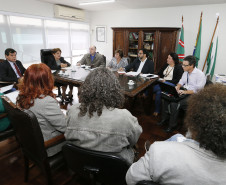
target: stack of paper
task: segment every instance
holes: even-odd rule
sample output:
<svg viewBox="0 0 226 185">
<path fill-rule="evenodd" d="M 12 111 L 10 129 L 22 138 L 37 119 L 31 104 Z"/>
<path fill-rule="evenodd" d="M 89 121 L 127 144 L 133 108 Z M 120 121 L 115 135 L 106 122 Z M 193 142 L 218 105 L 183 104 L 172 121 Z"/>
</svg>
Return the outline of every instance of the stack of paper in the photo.
<svg viewBox="0 0 226 185">
<path fill-rule="evenodd" d="M 135 76 L 139 75 L 139 72 L 130 72 L 126 73 L 126 75 Z"/>
</svg>

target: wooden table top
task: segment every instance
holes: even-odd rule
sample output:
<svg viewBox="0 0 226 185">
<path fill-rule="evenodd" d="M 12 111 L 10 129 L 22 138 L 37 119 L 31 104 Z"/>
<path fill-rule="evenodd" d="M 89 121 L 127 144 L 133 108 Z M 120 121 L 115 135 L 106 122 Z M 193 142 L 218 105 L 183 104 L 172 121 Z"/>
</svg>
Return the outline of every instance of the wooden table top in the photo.
<svg viewBox="0 0 226 185">
<path fill-rule="evenodd" d="M 134 97 L 135 96 L 139 93 L 144 90 L 153 83 L 158 80 L 158 78 L 148 79 L 145 78 L 140 76 L 141 75 L 134 77 L 136 76 L 129 76 L 125 74 L 119 74 L 118 72 L 114 71 L 114 73 L 118 79 L 124 94 L 130 97 Z M 87 70 L 83 68 L 77 68 L 76 71 L 72 71 L 71 69 L 61 70 L 57 71 L 53 73 L 55 81 L 60 83 L 70 85 L 77 86 L 77 87 L 81 85 L 84 81 L 86 77 L 90 72 L 90 70 Z M 133 80 L 135 82 L 132 86 L 128 84 L 129 80 Z"/>
</svg>

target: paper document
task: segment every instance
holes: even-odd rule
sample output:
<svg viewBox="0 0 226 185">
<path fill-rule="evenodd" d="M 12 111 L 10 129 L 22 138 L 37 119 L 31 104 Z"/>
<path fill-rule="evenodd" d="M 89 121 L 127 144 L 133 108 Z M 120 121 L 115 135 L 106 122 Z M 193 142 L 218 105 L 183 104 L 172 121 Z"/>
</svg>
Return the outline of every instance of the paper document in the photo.
<svg viewBox="0 0 226 185">
<path fill-rule="evenodd" d="M 116 71 L 120 74 L 125 74 L 127 72 L 123 71 Z"/>
<path fill-rule="evenodd" d="M 126 73 L 126 75 L 135 76 L 139 75 L 139 72 L 130 72 Z"/>
<path fill-rule="evenodd" d="M 56 72 L 56 70 L 51 70 L 51 74 L 52 73 Z"/>
<path fill-rule="evenodd" d="M 157 75 L 154 75 L 151 77 L 148 78 L 157 78 L 159 76 Z"/>
<path fill-rule="evenodd" d="M 7 97 L 15 104 L 16 104 L 16 100 L 18 96 L 19 92 L 18 90 L 16 91 L 14 91 L 10 93 L 4 95 Z"/>
<path fill-rule="evenodd" d="M 13 88 L 14 84 L 10 85 L 3 87 L 0 88 L 0 93 L 3 93 Z"/>
</svg>

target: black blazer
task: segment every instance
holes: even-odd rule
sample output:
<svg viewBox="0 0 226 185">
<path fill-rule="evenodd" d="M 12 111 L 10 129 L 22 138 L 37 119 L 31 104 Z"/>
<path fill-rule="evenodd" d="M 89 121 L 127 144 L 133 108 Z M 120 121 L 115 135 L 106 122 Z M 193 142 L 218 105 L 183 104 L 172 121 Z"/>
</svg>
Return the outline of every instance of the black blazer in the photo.
<svg viewBox="0 0 226 185">
<path fill-rule="evenodd" d="M 148 57 L 142 69 L 141 73 L 146 74 L 150 73 L 153 74 L 154 72 L 154 65 L 153 61 L 151 61 Z M 136 72 L 138 69 L 141 62 L 139 59 L 140 58 L 136 58 L 134 61 L 125 67 L 125 71 L 127 72 L 132 70 Z"/>
<path fill-rule="evenodd" d="M 182 64 L 178 64 L 176 65 L 175 65 L 173 73 L 173 79 L 171 80 L 165 80 L 176 85 L 179 81 L 181 78 L 184 71 L 181 65 Z M 158 74 L 160 77 L 161 78 L 165 77 L 164 76 L 163 74 L 164 70 L 168 67 L 168 64 L 165 64 L 161 70 L 160 70 Z"/>
<path fill-rule="evenodd" d="M 16 74 L 10 64 L 7 60 L 2 61 L 4 62 L 0 62 L 0 77 L 1 81 L 15 82 L 18 83 L 18 79 Z M 16 64 L 18 67 L 22 75 L 23 75 L 26 69 L 24 67 L 20 61 L 16 60 Z"/>
<path fill-rule="evenodd" d="M 50 56 L 46 56 L 45 60 L 44 58 L 44 63 L 48 66 L 50 66 L 48 67 L 52 70 L 60 70 L 61 68 L 61 66 L 57 66 L 56 60 L 55 59 L 53 55 L 48 55 Z M 67 64 L 67 66 L 68 66 L 72 65 L 66 61 L 65 61 L 63 57 L 60 58 L 61 63 Z"/>
</svg>

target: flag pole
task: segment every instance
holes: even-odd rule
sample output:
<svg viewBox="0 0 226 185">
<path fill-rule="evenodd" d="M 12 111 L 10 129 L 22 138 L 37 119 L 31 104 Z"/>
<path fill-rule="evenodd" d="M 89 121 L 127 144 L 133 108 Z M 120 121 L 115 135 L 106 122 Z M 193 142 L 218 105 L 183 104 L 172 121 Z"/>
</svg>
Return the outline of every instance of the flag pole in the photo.
<svg viewBox="0 0 226 185">
<path fill-rule="evenodd" d="M 219 15 L 217 19 L 217 20 L 214 31 L 212 37 L 209 47 L 205 61 L 205 63 L 204 63 L 202 71 L 204 71 L 204 70 L 207 60 L 210 50 L 211 46 L 215 33 L 216 29 L 218 25 L 219 19 Z"/>
<path fill-rule="evenodd" d="M 198 39 L 200 32 L 199 32 L 201 24 L 203 12 L 201 12 L 200 20 L 199 25 L 198 32 L 196 40 L 196 42 L 195 47 L 197 45 Z"/>
</svg>

